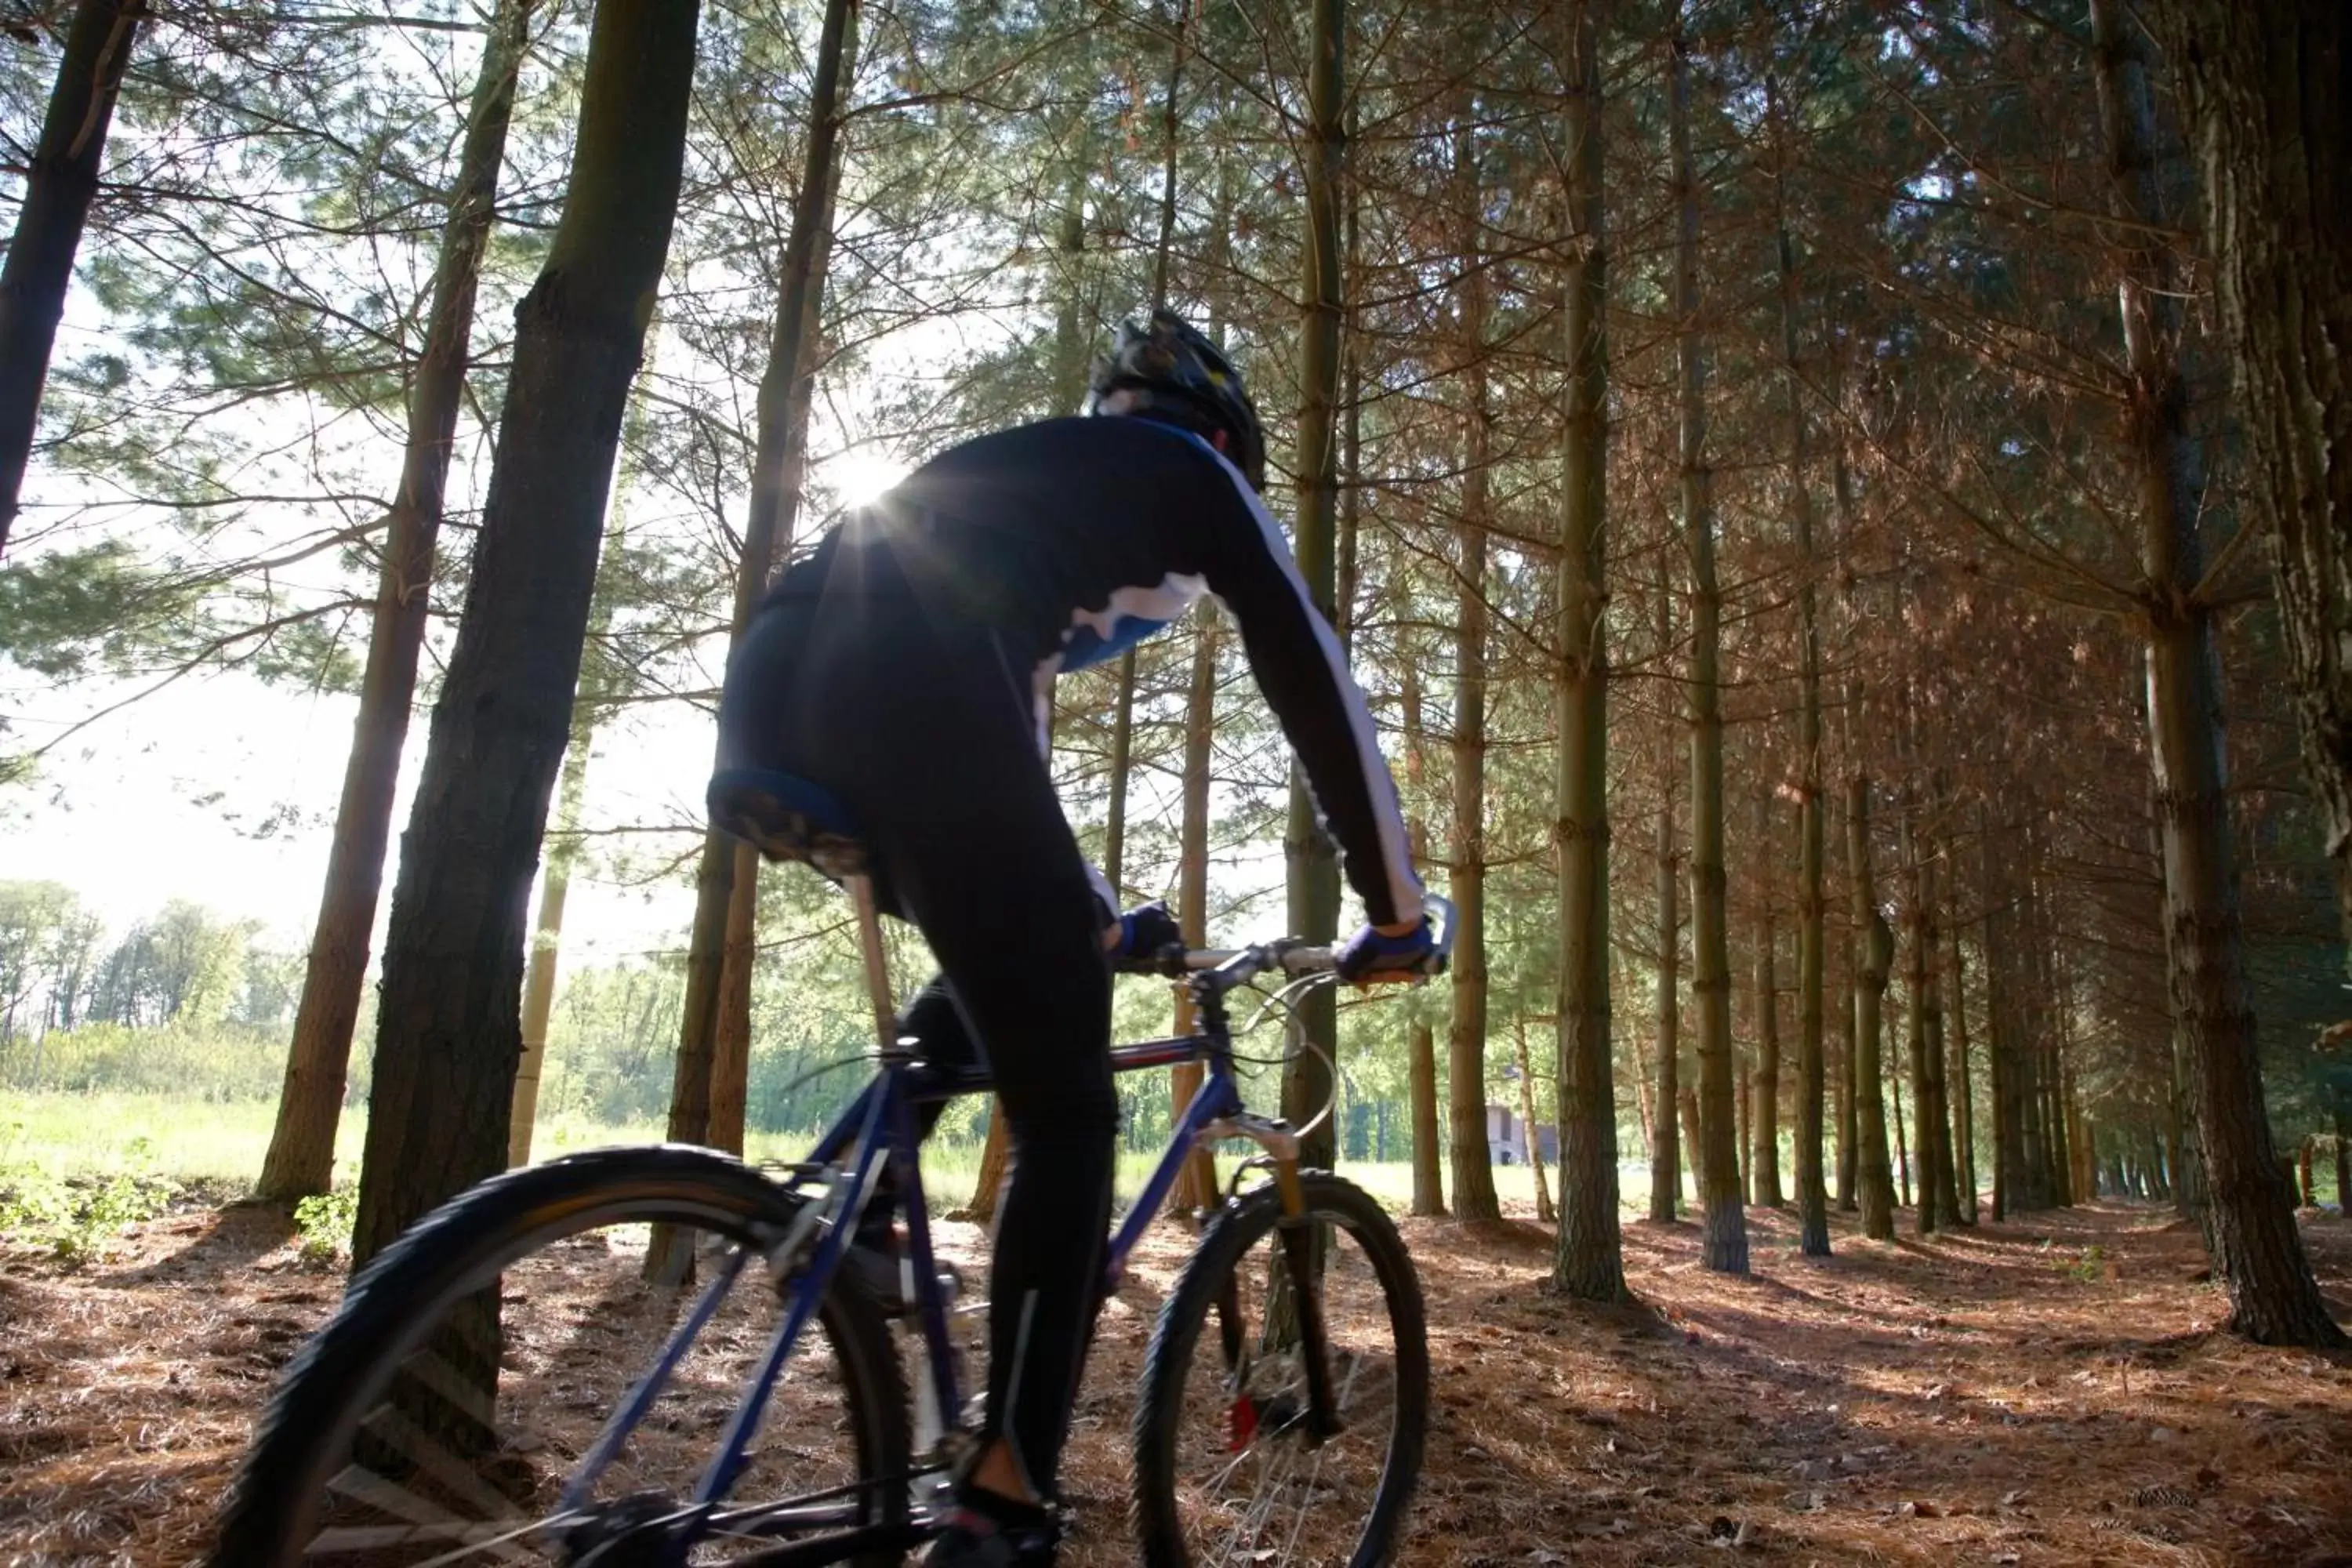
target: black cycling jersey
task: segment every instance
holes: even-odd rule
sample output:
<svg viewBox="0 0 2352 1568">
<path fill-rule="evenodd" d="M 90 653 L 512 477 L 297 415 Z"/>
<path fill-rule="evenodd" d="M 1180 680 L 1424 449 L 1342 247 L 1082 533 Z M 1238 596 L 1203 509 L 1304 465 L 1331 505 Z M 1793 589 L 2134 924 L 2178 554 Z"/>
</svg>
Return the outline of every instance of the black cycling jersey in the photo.
<svg viewBox="0 0 2352 1568">
<path fill-rule="evenodd" d="M 1111 657 L 1178 617 L 1204 593 L 1214 593 L 1235 615 L 1256 681 L 1299 756 L 1320 813 L 1340 846 L 1349 879 L 1376 924 L 1409 922 L 1423 912 L 1398 802 L 1369 712 L 1335 637 L 1312 602 L 1277 526 L 1238 469 L 1196 435 L 1146 417 L 1053 418 L 976 438 L 928 461 L 876 504 L 854 511 L 771 590 L 770 603 L 843 596 L 903 601 L 934 623 L 983 628 L 1030 667 L 1041 731 L 1055 676 Z"/>
</svg>

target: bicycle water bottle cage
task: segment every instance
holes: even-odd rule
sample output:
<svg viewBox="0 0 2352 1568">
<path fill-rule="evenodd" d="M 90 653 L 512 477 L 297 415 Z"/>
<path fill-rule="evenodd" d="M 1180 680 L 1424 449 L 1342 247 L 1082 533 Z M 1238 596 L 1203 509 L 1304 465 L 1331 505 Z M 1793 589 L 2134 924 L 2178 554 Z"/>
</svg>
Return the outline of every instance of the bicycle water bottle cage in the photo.
<svg viewBox="0 0 2352 1568">
<path fill-rule="evenodd" d="M 847 808 L 824 786 L 779 771 L 737 767 L 718 772 L 709 782 L 706 800 L 712 823 L 724 832 L 750 843 L 770 862 L 805 861 L 837 880 L 868 870 L 867 848 Z"/>
</svg>

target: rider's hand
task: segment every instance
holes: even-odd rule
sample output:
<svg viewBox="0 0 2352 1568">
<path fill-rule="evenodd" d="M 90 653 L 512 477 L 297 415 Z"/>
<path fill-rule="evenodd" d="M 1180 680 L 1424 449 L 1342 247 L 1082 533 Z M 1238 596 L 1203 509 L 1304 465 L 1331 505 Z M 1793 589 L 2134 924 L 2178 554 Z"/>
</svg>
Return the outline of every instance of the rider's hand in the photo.
<svg viewBox="0 0 2352 1568">
<path fill-rule="evenodd" d="M 1121 914 L 1116 925 L 1106 931 L 1107 949 L 1112 958 L 1139 959 L 1150 957 L 1171 946 L 1181 946 L 1183 940 L 1180 926 L 1164 901 L 1155 900 Z"/>
<path fill-rule="evenodd" d="M 1343 980 L 1360 984 L 1379 979 L 1424 975 L 1437 971 L 1435 938 L 1426 915 L 1408 927 L 1364 926 L 1334 954 L 1334 969 Z"/>
</svg>

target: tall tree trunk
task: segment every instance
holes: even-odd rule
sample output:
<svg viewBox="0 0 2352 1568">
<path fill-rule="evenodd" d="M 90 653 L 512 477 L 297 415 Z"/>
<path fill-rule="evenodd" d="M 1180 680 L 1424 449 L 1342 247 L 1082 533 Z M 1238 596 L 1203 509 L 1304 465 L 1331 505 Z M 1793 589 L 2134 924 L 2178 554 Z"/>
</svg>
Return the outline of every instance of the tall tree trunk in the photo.
<svg viewBox="0 0 2352 1568">
<path fill-rule="evenodd" d="M 37 144 L 25 175 L 18 220 L 0 273 L 0 553 L 5 553 L 21 499 L 51 353 L 87 218 L 96 195 L 114 106 L 139 27 L 148 10 L 146 0 L 80 0 L 74 9 Z"/>
<path fill-rule="evenodd" d="M 1950 1076 L 1958 1220 L 1961 1225 L 1974 1226 L 1979 1219 L 1980 1194 L 1976 1148 L 1973 1080 L 1960 921 L 1958 917 L 1958 890 L 1956 886 L 1948 893 L 1949 943 L 1949 994 L 1947 1011 L 1951 1026 Z"/>
<path fill-rule="evenodd" d="M 1674 795 L 1670 780 L 1660 802 L 1655 848 L 1659 941 L 1655 1004 L 1657 1036 L 1656 1089 L 1654 1099 L 1659 1109 L 1654 1126 L 1649 1216 L 1654 1223 L 1671 1224 L 1677 1220 L 1681 1191 L 1681 1147 L 1676 1110 L 1685 1090 L 1679 1074 L 1680 912 L 1679 908 L 1680 872 L 1675 827 Z"/>
<path fill-rule="evenodd" d="M 748 1107 L 752 993 L 758 957 L 757 933 L 759 857 L 748 845 L 737 845 L 722 948 L 718 1020 L 712 1044 L 709 1120 L 705 1140 L 710 1146 L 740 1155 L 743 1152 Z M 802 353 L 805 362 L 792 390 L 774 539 L 770 552 L 772 565 L 790 559 L 809 465 L 807 434 L 812 414 L 818 366 L 812 345 L 821 342 L 824 289 L 834 241 L 830 193 L 838 193 L 843 151 L 836 138 L 828 172 L 828 211 L 819 228 L 811 265 L 813 279 L 803 302 Z M 857 50 L 857 14 L 853 10 L 843 48 L 845 70 L 851 68 Z"/>
<path fill-rule="evenodd" d="M 1917 1184 L 1915 1227 L 1922 1235 L 1932 1234 L 1938 1228 L 1939 1215 L 1936 1178 L 1937 1108 L 1936 1103 L 1932 1014 L 1933 935 L 1929 871 L 1917 825 L 1917 793 L 1906 784 L 1900 837 L 1906 882 L 1906 1045 L 1914 1114 L 1911 1167 Z M 1906 706 L 1916 711 L 1916 693 Z"/>
<path fill-rule="evenodd" d="M 530 1163 L 554 992 L 561 938 L 572 871 L 579 855 L 579 833 L 583 818 L 586 777 L 597 714 L 593 704 L 583 699 L 575 704 L 573 723 L 557 787 L 556 827 L 541 877 L 541 895 L 526 967 L 520 1016 L 520 1055 L 518 1065 L 509 1119 L 508 1164 L 510 1169 Z"/>
<path fill-rule="evenodd" d="M 1703 1262 L 1713 1270 L 1744 1274 L 1748 1267 L 1746 1220 L 1740 1198 L 1730 1019 L 1730 972 L 1727 927 L 1722 723 L 1718 671 L 1721 596 L 1717 581 L 1711 474 L 1706 465 L 1706 344 L 1698 324 L 1699 195 L 1691 153 L 1689 38 L 1683 9 L 1677 5 L 1668 62 L 1672 180 L 1677 209 L 1675 287 L 1679 393 L 1680 520 L 1690 584 L 1693 627 L 1685 692 L 1692 784 L 1691 884 L 1695 1002 L 1703 1139 L 1698 1153 L 1700 1199 L 1705 1212 Z"/>
<path fill-rule="evenodd" d="M 1520 1103 L 1529 1164 L 1533 1180 L 1536 1213 L 1538 1223 L 1556 1224 L 1559 1217 L 1549 1192 L 1534 1092 L 1534 1079 L 1526 1035 L 1526 1019 L 1523 1014 L 1514 1016 L 1514 1031 L 1517 1064 L 1520 1087 Z"/>
<path fill-rule="evenodd" d="M 1749 1182 L 1751 1200 L 1759 1205 L 1776 1208 L 1785 1205 L 1779 1173 L 1779 1104 L 1781 1079 L 1778 1023 L 1777 936 L 1770 901 L 1770 877 L 1767 875 L 1759 889 L 1759 910 L 1755 960 L 1757 1050 L 1752 1102 L 1749 1116 L 1750 1142 Z M 1759 859 L 1768 867 L 1777 864 L 1769 853 L 1772 841 L 1769 793 L 1757 795 Z"/>
<path fill-rule="evenodd" d="M 1914 1205 L 1912 1152 L 1906 1145 L 1905 1120 L 1902 1092 L 1903 1073 L 1899 1069 L 1889 1072 L 1888 1084 L 1893 1098 L 1891 1123 L 1895 1139 L 1894 1154 L 1900 1205 L 1905 1206 Z"/>
<path fill-rule="evenodd" d="M 2320 812 L 2347 937 L 2352 940 L 2352 375 L 2344 356 L 2352 336 L 2352 94 L 2346 90 L 2347 60 L 2352 60 L 2352 10 L 2296 0 L 2159 0 L 2152 5 L 2176 70 L 2200 181 L 2220 319 L 2239 398 L 2233 427 L 2246 447 L 2244 496 L 2271 542 L 2281 626 L 2294 682 L 2306 774 Z"/>
<path fill-rule="evenodd" d="M 1482 264 L 1482 195 L 1475 126 L 1475 100 L 1465 93 L 1454 137 L 1454 164 L 1461 221 L 1459 308 L 1465 400 L 1462 511 L 1455 529 L 1456 578 L 1455 697 L 1452 728 L 1453 797 L 1450 889 L 1455 912 L 1448 1050 L 1453 1176 L 1455 1215 L 1465 1221 L 1500 1218 L 1486 1125 L 1486 1065 L 1489 977 L 1485 935 L 1486 785 L 1488 631 L 1486 536 L 1490 424 L 1486 346 L 1487 290 Z"/>
<path fill-rule="evenodd" d="M 1555 724 L 1559 748 L 1554 788 L 1560 940 L 1556 1015 L 1560 1220 L 1551 1278 L 1556 1288 L 1577 1300 L 1609 1300 L 1624 1297 L 1610 981 L 1606 584 L 1607 476 L 1607 253 L 1603 189 L 1602 92 L 1597 29 L 1590 0 L 1580 0 L 1570 10 L 1565 124 L 1567 191 L 1562 287 L 1569 375 L 1565 394 Z"/>
<path fill-rule="evenodd" d="M 1852 992 L 1856 1136 L 1856 1192 L 1864 1234 L 1872 1239 L 1893 1240 L 1895 1195 L 1889 1160 L 1886 1113 L 1883 1092 L 1883 1003 L 1894 957 L 1894 936 L 1879 910 L 1872 867 L 1869 818 L 1871 784 L 1867 774 L 1857 769 L 1847 780 L 1846 826 L 1851 908 L 1854 927 Z M 1858 681 L 1849 681 L 1849 707 L 1859 705 Z"/>
<path fill-rule="evenodd" d="M 1446 1213 L 1444 1193 L 1434 1031 L 1423 1009 L 1415 1008 L 1408 1023 L 1408 1061 L 1412 1173 L 1412 1214 L 1422 1216 L 1438 1216 Z M 1408 826 L 1412 858 L 1417 865 L 1426 863 L 1427 849 L 1424 723 L 1421 661 L 1410 643 L 1403 649 L 1402 674 Z"/>
<path fill-rule="evenodd" d="M 2177 356 L 2182 310 L 2164 225 L 2170 219 L 2156 162 L 2154 121 L 2139 30 L 2122 0 L 2092 0 L 2095 68 L 2116 207 L 2137 226 L 2128 237 L 2118 298 L 2130 376 L 2126 436 L 2139 468 L 2148 636 L 2148 717 L 2161 824 L 2174 1011 L 2188 1033 L 2208 1185 L 2208 1242 L 2232 1303 L 2232 1328 L 2261 1343 L 2341 1345 L 2305 1258 L 2269 1129 L 2244 952 L 2222 740 L 2221 693 L 2211 605 L 2200 592 L 2204 565 L 2199 528 L 2203 474 Z M 2274 519 L 2283 529 L 2318 522 L 2321 538 L 2279 535 L 2283 617 L 2303 685 L 2305 733 L 2341 873 L 2352 820 L 2352 705 L 2344 663 L 2351 638 L 2336 635 L 2332 690 L 2312 634 L 2349 627 L 2347 510 L 2325 510 L 2298 497 Z M 2265 408 L 2249 408 L 2257 459 L 2271 454 L 2313 489 L 2328 486 L 2331 504 L 2352 498 L 2352 475 L 2326 476 L 2326 459 L 2352 455 L 2338 346 L 2319 368 L 2336 391 L 2332 437 L 2313 438 L 2314 388 L 2304 388 L 2286 447 L 2266 454 Z M 2327 267 L 2335 297 L 2295 302 L 2294 315 L 2352 326 L 2352 267 L 2340 246 L 2296 258 L 2294 268 Z M 2349 155 L 2339 142 L 2301 154 L 2334 175 Z M 2344 22 L 2334 23 L 2336 81 L 2320 90 L 2342 97 Z M 2272 303 L 2238 298 L 2237 325 L 2250 328 Z M 2230 226 L 2226 237 L 2262 247 L 2269 238 Z M 2334 605 L 2306 601 L 2304 590 L 2326 587 Z M 2216 203 L 2229 224 L 2230 193 L 2217 189 Z M 2274 342 L 2297 342 L 2282 323 Z M 2328 330 L 2314 321 L 2309 342 Z"/>
<path fill-rule="evenodd" d="M 373 1089 L 353 1244 L 359 1268 L 428 1208 L 503 1166 L 517 1061 L 527 896 L 570 720 L 619 427 L 667 255 L 680 180 L 699 6 L 694 0 L 600 0 L 592 26 L 570 191 L 539 279 L 519 307 L 514 356 L 467 601 L 438 702 L 402 858 L 386 943 Z"/>
<path fill-rule="evenodd" d="M 856 0 L 827 0 L 814 61 L 802 172 L 780 268 L 779 299 L 772 321 L 768 363 L 758 391 L 751 481 L 730 622 L 730 644 L 741 636 L 794 529 L 804 457 L 807 382 L 814 376 L 824 277 L 836 187 L 841 89 L 854 48 Z M 667 1131 L 672 1142 L 709 1143 L 729 948 L 736 952 L 739 995 L 748 1004 L 758 862 L 751 849 L 714 826 L 707 829 L 697 880 L 697 904 L 687 963 L 686 991 Z M 747 1069 L 748 1016 L 729 1039 L 730 1084 Z"/>
<path fill-rule="evenodd" d="M 1194 615 L 1194 646 L 1189 683 L 1181 784 L 1177 901 L 1180 928 L 1188 946 L 1205 946 L 1209 891 L 1208 848 L 1219 620 L 1215 603 L 1204 600 Z M 1215 1202 L 1216 1185 L 1213 1155 L 1203 1147 L 1188 1164 L 1171 1202 L 1181 1208 L 1205 1213 Z M 1204 1068 L 1195 1062 L 1171 1068 L 1171 1119 L 1181 1115 L 1203 1080 Z M 1177 991 L 1175 1031 L 1188 1036 L 1198 1026 L 1189 989 Z"/>
<path fill-rule="evenodd" d="M 1857 985 L 1856 961 L 1862 946 L 1851 930 L 1841 946 L 1841 969 L 1836 1012 L 1839 1043 L 1833 1100 L 1837 1131 L 1835 1205 L 1840 1213 L 1858 1212 L 1859 1130 L 1857 1080 L 1856 1010 L 1853 1002 Z"/>
<path fill-rule="evenodd" d="M 1306 151 L 1307 234 L 1302 259 L 1304 275 L 1297 461 L 1297 510 L 1293 547 L 1302 579 L 1319 614 L 1335 623 L 1335 539 L 1338 497 L 1336 417 L 1340 379 L 1339 343 L 1344 305 L 1339 224 L 1348 153 L 1344 123 L 1346 0 L 1314 0 L 1310 29 Z M 1311 942 L 1328 942 L 1336 935 L 1340 901 L 1338 858 L 1320 828 L 1304 773 L 1293 760 L 1286 833 L 1287 913 L 1291 931 Z M 1321 1049 L 1297 1051 L 1284 1074 L 1283 1113 L 1302 1125 L 1332 1099 L 1328 1058 L 1336 1058 L 1336 1006 L 1330 987 L 1313 990 L 1294 1015 L 1306 1040 Z M 1328 1168 L 1335 1133 L 1328 1120 L 1302 1144 L 1303 1160 Z"/>
<path fill-rule="evenodd" d="M 2334 1163 L 2337 1215 L 2339 1218 L 2352 1219 L 2352 1110 L 2339 1104 L 2334 1113 Z"/>
<path fill-rule="evenodd" d="M 463 397 L 479 271 L 494 218 L 497 185 L 535 0 L 501 0 L 487 38 L 450 196 L 422 352 L 413 375 L 402 476 L 387 524 L 360 700 L 275 1125 L 256 1189 L 259 1197 L 289 1201 L 326 1192 L 375 921 L 395 794 L 425 626 L 451 445 Z"/>
<path fill-rule="evenodd" d="M 1799 630 L 1800 637 L 1798 931 L 1799 999 L 1798 1095 L 1794 1160 L 1801 1253 L 1822 1258 L 1831 1254 L 1823 1133 L 1826 919 L 1821 656 L 1813 535 L 1813 503 L 1806 475 L 1807 435 L 1798 323 L 1800 292 L 1784 190 L 1789 157 L 1786 112 L 1774 82 L 1767 89 L 1775 137 L 1774 191 L 1783 361 L 1786 368 L 1790 421 L 1789 508 L 1800 556 Z"/>
</svg>

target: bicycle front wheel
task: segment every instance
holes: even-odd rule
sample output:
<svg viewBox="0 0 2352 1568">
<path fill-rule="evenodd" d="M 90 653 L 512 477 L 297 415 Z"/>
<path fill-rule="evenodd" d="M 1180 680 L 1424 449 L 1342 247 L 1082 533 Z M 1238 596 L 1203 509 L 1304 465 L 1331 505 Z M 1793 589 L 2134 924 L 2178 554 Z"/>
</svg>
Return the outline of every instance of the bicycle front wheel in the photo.
<svg viewBox="0 0 2352 1568">
<path fill-rule="evenodd" d="M 1320 1304 L 1339 1432 L 1318 1440 L 1309 1434 L 1307 1377 L 1277 1195 L 1269 1185 L 1227 1206 L 1212 1226 L 1163 1310 L 1150 1350 L 1136 1426 L 1135 1514 L 1149 1568 L 1223 1568 L 1228 1564 L 1313 1564 L 1327 1568 L 1376 1568 L 1391 1561 L 1419 1471 L 1427 1426 L 1429 1378 L 1423 1304 L 1410 1259 L 1392 1222 L 1368 1194 L 1328 1173 L 1301 1174 L 1318 1276 L 1310 1284 Z"/>
<path fill-rule="evenodd" d="M 427 1564 L 725 1564 L 784 1544 L 839 1539 L 859 1568 L 890 1568 L 903 1560 L 908 1440 L 904 1378 L 881 1317 L 853 1279 L 837 1278 L 813 1326 L 794 1347 L 734 1482 L 714 1506 L 691 1501 L 782 1321 L 793 1286 L 774 1281 L 766 1258 L 798 1215 L 800 1200 L 737 1161 L 700 1149 L 655 1147 L 597 1151 L 496 1177 L 435 1212 L 360 1274 L 336 1317 L 291 1363 L 225 1510 L 215 1568 L 422 1568 Z"/>
</svg>

